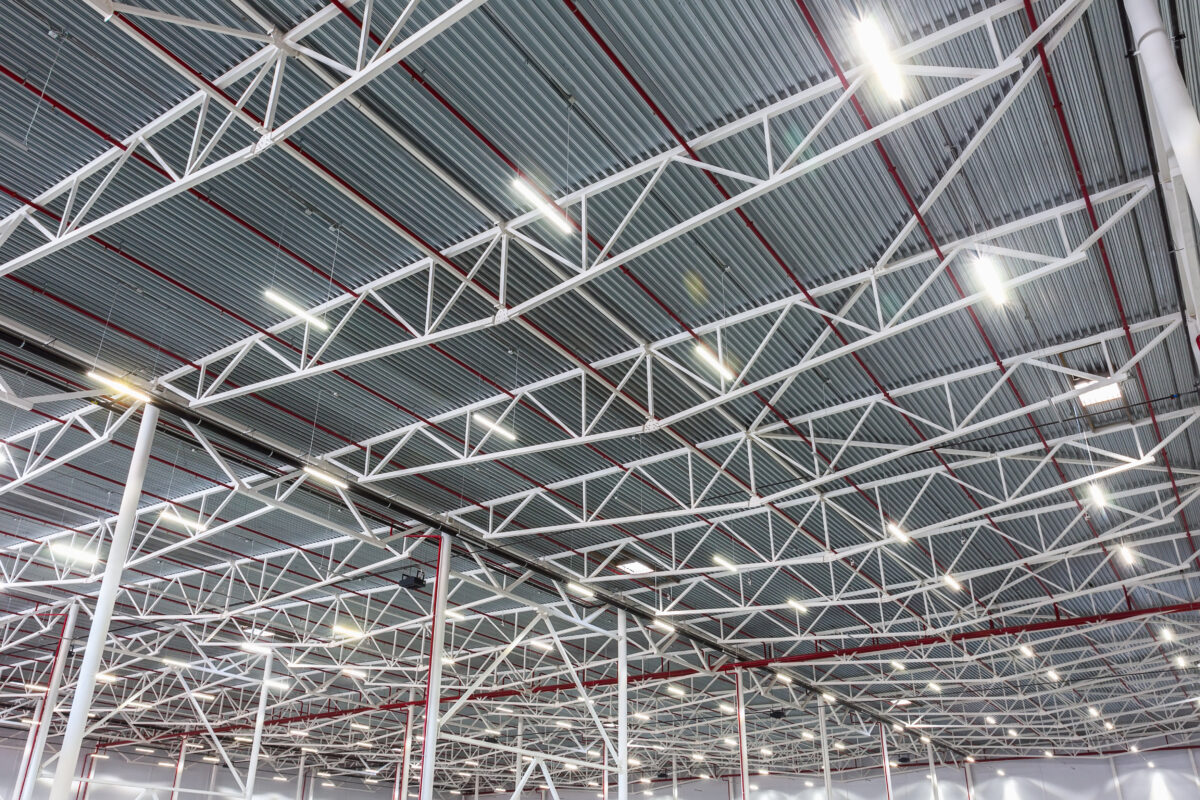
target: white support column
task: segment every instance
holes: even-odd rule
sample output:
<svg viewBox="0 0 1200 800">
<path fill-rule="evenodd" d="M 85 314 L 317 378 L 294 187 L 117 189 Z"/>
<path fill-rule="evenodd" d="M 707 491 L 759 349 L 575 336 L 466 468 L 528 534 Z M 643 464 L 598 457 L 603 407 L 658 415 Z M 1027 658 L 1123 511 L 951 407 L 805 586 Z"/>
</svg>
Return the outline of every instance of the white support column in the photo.
<svg viewBox="0 0 1200 800">
<path fill-rule="evenodd" d="M 185 767 L 187 743 L 187 739 L 185 736 L 180 742 L 180 747 L 173 775 L 170 795 L 168 800 L 179 800 L 179 792 L 177 791 L 180 787 L 182 779 L 182 774 Z"/>
<path fill-rule="evenodd" d="M 617 758 L 618 800 L 628 800 L 628 650 L 626 613 L 624 609 L 617 609 L 618 678 L 617 685 L 618 718 L 617 723 Z"/>
<path fill-rule="evenodd" d="M 931 788 L 931 794 L 932 800 L 941 800 L 940 792 L 936 770 L 936 760 L 931 742 L 926 742 L 929 767 L 929 773 Z"/>
<path fill-rule="evenodd" d="M 415 711 L 415 706 L 410 703 L 407 710 L 404 736 L 403 740 L 401 762 L 397 771 L 393 792 L 393 800 L 407 800 L 409 791 L 412 736 Z M 410 695 L 410 700 L 415 700 L 415 697 Z"/>
<path fill-rule="evenodd" d="M 738 736 L 740 796 L 741 800 L 748 800 L 749 774 L 746 728 L 745 700 L 743 692 L 743 678 L 741 669 L 734 672 L 736 692 L 736 711 Z"/>
<path fill-rule="evenodd" d="M 66 613 L 60 633 L 60 641 L 55 653 L 51 672 L 34 727 L 31 731 L 31 745 L 26 759 L 23 763 L 26 767 L 18 776 L 18 787 L 13 793 L 14 800 L 28 800 L 33 797 L 40 770 L 42 756 L 49 730 L 58 701 L 58 697 L 65 665 L 70 653 L 70 648 L 78 610 L 78 605 L 72 602 Z"/>
<path fill-rule="evenodd" d="M 452 541 L 449 533 L 439 532 L 437 569 L 433 594 L 430 627 L 429 664 L 424 712 L 422 753 L 419 796 L 421 800 L 433 800 L 434 780 L 436 768 L 435 758 L 438 735 L 438 724 L 442 667 L 445 636 L 445 616 L 452 550 Z"/>
<path fill-rule="evenodd" d="M 1113 780 L 1114 792 L 1115 800 L 1124 800 L 1124 798 L 1119 775 L 1116 764 L 1115 757 L 1111 756 L 1109 758 L 1110 768 Z"/>
<path fill-rule="evenodd" d="M 964 774 L 964 783 L 966 795 L 966 800 L 973 800 L 974 794 L 974 782 L 970 762 L 964 762 L 963 766 Z"/>
<path fill-rule="evenodd" d="M 62 670 L 66 667 L 67 659 L 71 654 L 71 639 L 74 634 L 74 626 L 79 609 L 78 604 L 72 603 L 67 609 L 66 617 L 62 622 L 62 629 L 59 635 L 59 645 L 54 652 L 54 665 L 50 670 L 50 676 L 46 686 L 46 693 L 42 697 L 42 704 L 31 731 L 31 743 L 28 760 L 24 760 L 25 770 L 17 776 L 18 788 L 13 794 L 13 800 L 28 800 L 34 796 L 34 788 L 37 784 L 37 775 L 42 769 L 42 754 L 46 749 L 46 739 L 50 732 L 50 724 L 54 719 L 54 709 L 59 703 L 59 689 L 62 685 Z"/>
<path fill-rule="evenodd" d="M 157 407 L 147 403 L 142 410 L 142 418 L 130 465 L 111 544 L 106 559 L 104 575 L 97 596 L 85 651 L 78 671 L 70 713 L 59 753 L 58 763 L 48 800 L 68 800 L 88 719 L 95 684 L 123 571 L 129 552 L 149 456 L 159 412 Z"/>
<path fill-rule="evenodd" d="M 303 796 L 304 782 L 304 772 L 307 753 L 302 751 L 300 757 L 298 767 L 295 791 L 295 800 L 304 800 Z"/>
<path fill-rule="evenodd" d="M 1141 62 L 1146 84 L 1171 149 L 1179 165 L 1187 192 L 1194 205 L 1200 201 L 1200 124 L 1188 90 L 1176 62 L 1171 41 L 1161 18 L 1157 0 L 1124 0 L 1136 51 Z"/>
<path fill-rule="evenodd" d="M 818 713 L 823 779 L 825 794 L 825 800 L 833 800 L 833 796 L 829 755 L 829 744 L 827 736 L 825 702 L 822 698 L 818 698 Z"/>
<path fill-rule="evenodd" d="M 882 722 L 879 726 L 880 743 L 881 747 L 882 767 L 884 779 L 884 787 L 885 789 L 884 800 L 892 800 L 893 795 L 891 769 L 887 738 L 886 726 Z"/>
<path fill-rule="evenodd" d="M 262 671 L 259 701 L 256 713 L 253 737 L 245 784 L 245 800 L 252 800 L 258 764 L 261 748 L 261 740 L 265 721 L 265 717 L 269 696 L 269 687 L 271 678 L 274 650 L 269 650 L 265 656 Z"/>
</svg>

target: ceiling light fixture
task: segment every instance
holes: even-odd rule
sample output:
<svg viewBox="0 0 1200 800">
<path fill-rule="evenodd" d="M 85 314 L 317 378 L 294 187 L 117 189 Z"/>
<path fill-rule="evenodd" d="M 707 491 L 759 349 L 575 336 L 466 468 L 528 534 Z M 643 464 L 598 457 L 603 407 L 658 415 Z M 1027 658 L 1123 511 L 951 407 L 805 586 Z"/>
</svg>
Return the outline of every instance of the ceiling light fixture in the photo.
<svg viewBox="0 0 1200 800">
<path fill-rule="evenodd" d="M 956 591 L 961 591 L 963 587 L 962 583 L 949 573 L 947 573 L 943 576 L 943 580 L 948 587 Z"/>
<path fill-rule="evenodd" d="M 631 560 L 618 565 L 617 568 L 624 573 L 634 575 L 642 575 L 651 573 L 654 570 L 644 562 L 636 560 Z"/>
<path fill-rule="evenodd" d="M 886 526 L 888 533 L 901 542 L 908 542 L 912 539 L 897 522 L 888 522 Z"/>
<path fill-rule="evenodd" d="M 995 305 L 1003 305 L 1007 300 L 1007 296 L 1000 270 L 995 260 L 989 256 L 981 255 L 976 259 L 974 269 L 978 283 Z"/>
<path fill-rule="evenodd" d="M 788 599 L 786 602 L 788 606 L 792 608 L 799 613 L 806 614 L 809 610 L 807 606 L 800 602 L 794 599 Z"/>
<path fill-rule="evenodd" d="M 301 318 L 314 327 L 324 331 L 328 329 L 328 323 L 293 301 L 272 289 L 268 288 L 264 292 L 265 299 L 293 315 Z"/>
<path fill-rule="evenodd" d="M 83 548 L 78 547 L 69 542 L 57 539 L 49 544 L 49 549 L 52 554 L 62 559 L 85 565 L 94 565 L 100 558 L 96 552 Z"/>
<path fill-rule="evenodd" d="M 150 402 L 152 398 L 146 393 L 121 380 L 107 376 L 94 370 L 87 372 L 88 377 L 100 383 L 111 390 L 119 396 L 126 396 L 131 397 L 144 403 Z"/>
<path fill-rule="evenodd" d="M 901 100 L 904 96 L 904 84 L 897 64 L 893 61 L 888 43 L 877 23 L 872 18 L 866 18 L 859 21 L 856 26 L 856 34 L 863 57 L 874 71 L 882 89 L 894 100 Z"/>
<path fill-rule="evenodd" d="M 595 597 L 595 592 L 589 588 L 574 582 L 567 582 L 567 589 L 573 593 L 586 598 L 591 598 Z"/>
<path fill-rule="evenodd" d="M 347 482 L 331 474 L 312 466 L 304 465 L 303 471 L 320 481 L 335 487 L 344 489 L 349 487 Z"/>
<path fill-rule="evenodd" d="M 472 416 L 473 420 L 481 426 L 490 430 L 497 435 L 509 441 L 515 441 L 517 437 L 515 432 L 485 414 L 476 412 Z"/>
<path fill-rule="evenodd" d="M 564 233 L 570 233 L 573 227 L 570 219 L 564 211 L 556 205 L 549 201 L 538 192 L 526 181 L 521 176 L 513 179 L 512 185 L 515 191 L 528 203 L 543 213 L 544 216 Z"/>
<path fill-rule="evenodd" d="M 698 342 L 695 346 L 695 354 L 720 376 L 724 381 L 731 381 L 736 377 L 734 372 L 728 367 L 706 343 L 702 342 Z"/>
<path fill-rule="evenodd" d="M 737 572 L 738 568 L 735 564 L 724 557 L 720 555 L 714 555 L 713 560 L 717 565 L 731 572 Z"/>
<path fill-rule="evenodd" d="M 1098 509 L 1103 509 L 1107 504 L 1106 496 L 1102 485 L 1097 482 L 1093 482 L 1088 485 L 1088 493 L 1091 504 Z"/>
</svg>

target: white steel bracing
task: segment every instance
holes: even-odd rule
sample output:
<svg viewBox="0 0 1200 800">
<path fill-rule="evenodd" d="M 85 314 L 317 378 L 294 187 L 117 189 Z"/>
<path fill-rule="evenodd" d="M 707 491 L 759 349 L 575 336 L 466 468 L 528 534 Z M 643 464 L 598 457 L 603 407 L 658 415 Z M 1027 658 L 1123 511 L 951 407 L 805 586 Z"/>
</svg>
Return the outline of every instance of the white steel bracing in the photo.
<svg viewBox="0 0 1200 800">
<path fill-rule="evenodd" d="M 0 219 L 1 275 L 28 276 L 188 194 L 285 158 L 403 249 L 384 267 L 259 324 L 231 314 L 220 336 L 172 366 L 126 370 L 57 335 L 2 321 L 46 359 L 0 363 L 0 402 L 10 424 L 0 440 L 3 607 L 0 613 L 1 720 L 28 734 L 22 798 L 42 775 L 61 798 L 77 774 L 103 786 L 105 757 L 228 767 L 241 796 L 277 774 L 392 786 L 393 797 L 587 788 L 625 800 L 640 781 L 738 775 L 743 798 L 755 773 L 823 774 L 872 770 L 901 754 L 932 765 L 976 757 L 1110 751 L 1138 743 L 1196 744 L 1197 561 L 1191 526 L 1200 474 L 1190 457 L 1196 397 L 1162 376 L 1190 358 L 1191 321 L 1125 294 L 1130 310 L 1031 337 L 989 298 L 1056 293 L 1108 275 L 1111 244 L 1152 217 L 1158 176 L 1134 169 L 1089 195 L 1043 198 L 939 242 L 916 240 L 1010 126 L 1024 126 L 1051 57 L 1070 49 L 1092 4 L 1000 2 L 925 31 L 893 52 L 905 75 L 928 84 L 873 125 L 844 124 L 876 81 L 871 65 L 856 63 L 554 191 L 541 189 L 537 165 L 509 166 L 539 203 L 525 213 L 502 212 L 464 173 L 467 154 L 433 155 L 369 96 L 400 63 L 495 4 L 337 2 L 283 32 L 253 2 L 230 0 L 235 19 L 95 1 L 96 15 L 191 92 Z M 755 212 L 826 172 L 847 169 L 976 101 L 983 107 L 869 252 L 828 266 L 823 279 L 691 318 L 633 325 L 615 283 L 652 274 L 743 211 Z M 344 112 L 409 157 L 483 222 L 431 241 L 294 140 Z M 357 375 L 416 370 L 430 356 L 493 376 L 474 346 L 520 339 L 545 351 L 536 371 L 492 380 L 361 425 L 354 400 L 377 390 Z M 875 365 L 895 348 L 929 353 L 928 340 L 967 316 L 1004 333 L 966 357 L 950 343 L 918 370 Z M 197 34 L 239 42 L 237 64 L 208 79 L 170 47 Z M 146 490 L 125 479 L 131 418 L 162 411 L 159 439 L 142 450 Z M 606 341 L 596 354 L 566 346 L 546 317 L 584 309 Z M 665 221 L 655 216 L 694 175 L 728 186 Z M 1001 280 L 950 294 L 943 284 L 987 256 L 1006 264 Z M 91 388 L 50 356 L 125 379 L 152 397 Z M 245 411 L 263 397 L 300 434 Z M 779 148 L 782 127 L 805 116 L 817 121 Z M 60 626 L 70 614 L 93 632 L 86 645 Z M 821 388 L 861 369 L 874 383 Z M 48 736 L 67 738 L 62 754 L 38 755 Z M 69 720 L 53 711 L 55 692 L 74 699 Z M 120 509 L 93 494 L 130 487 Z M 982 55 L 967 67 L 957 49 L 976 47 Z M 333 413 L 319 402 L 337 379 Z M 1120 399 L 1093 409 L 1097 391 Z M 158 791 L 179 789 L 164 772 Z"/>
</svg>

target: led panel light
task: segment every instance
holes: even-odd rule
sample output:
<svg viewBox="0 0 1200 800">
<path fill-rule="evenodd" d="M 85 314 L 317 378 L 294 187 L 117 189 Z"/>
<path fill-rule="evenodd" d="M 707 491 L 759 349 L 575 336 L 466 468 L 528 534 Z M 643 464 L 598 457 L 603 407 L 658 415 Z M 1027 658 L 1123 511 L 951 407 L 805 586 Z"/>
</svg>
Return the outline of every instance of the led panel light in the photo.
<svg viewBox="0 0 1200 800">
<path fill-rule="evenodd" d="M 653 570 L 650 566 L 641 561 L 635 560 L 631 560 L 618 565 L 617 568 L 624 573 L 634 575 L 642 575 L 651 573 Z"/>
</svg>

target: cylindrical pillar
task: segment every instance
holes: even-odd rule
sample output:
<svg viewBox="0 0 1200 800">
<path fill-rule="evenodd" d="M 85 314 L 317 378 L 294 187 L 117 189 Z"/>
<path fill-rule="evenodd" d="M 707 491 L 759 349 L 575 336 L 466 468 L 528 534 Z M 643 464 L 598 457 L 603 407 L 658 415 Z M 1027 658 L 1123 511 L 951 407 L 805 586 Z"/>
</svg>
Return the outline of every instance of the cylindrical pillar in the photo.
<svg viewBox="0 0 1200 800">
<path fill-rule="evenodd" d="M 452 549 L 452 542 L 449 533 L 439 532 L 437 569 L 432 602 L 429 662 L 424 710 L 422 754 L 419 788 L 419 800 L 433 800 L 434 781 L 436 769 L 435 759 L 439 728 L 438 723 L 442 667 L 445 635 L 445 615 Z"/>
<path fill-rule="evenodd" d="M 297 778 L 296 783 L 295 800 L 304 800 L 303 794 L 304 786 L 304 773 L 307 753 L 301 751 L 297 772 Z"/>
<path fill-rule="evenodd" d="M 736 713 L 738 737 L 739 765 L 740 794 L 741 800 L 748 800 L 749 782 L 749 756 L 747 748 L 745 701 L 743 691 L 743 678 L 741 669 L 734 672 L 735 683 Z"/>
<path fill-rule="evenodd" d="M 78 607 L 75 603 L 71 603 L 66 611 L 60 633 L 60 639 L 53 658 L 51 672 L 38 714 L 35 718 L 30 747 L 24 769 L 19 778 L 19 788 L 14 794 L 14 800 L 28 800 L 32 798 L 40 770 L 42 756 L 57 702 L 65 665 L 69 657 L 71 643 L 77 615 Z"/>
<path fill-rule="evenodd" d="M 67 800 L 77 765 L 79 753 L 87 723 L 95 682 L 108 633 L 115 601 L 130 548 L 139 503 L 159 411 L 155 405 L 143 405 L 142 416 L 101 584 L 97 597 L 86 646 L 77 675 L 71 708 L 48 800 Z"/>
<path fill-rule="evenodd" d="M 393 794 L 393 800 L 407 800 L 409 792 L 411 755 L 411 747 L 413 739 L 413 732 L 415 706 L 410 702 L 406 714 L 405 730 L 402 747 L 402 760 L 397 771 Z M 415 701 L 415 696 L 411 696 L 409 701 Z"/>
<path fill-rule="evenodd" d="M 617 770 L 618 800 L 628 800 L 628 644 L 626 610 L 617 609 L 617 656 L 618 660 L 617 699 Z"/>
<path fill-rule="evenodd" d="M 179 800 L 179 793 L 177 790 L 180 786 L 185 765 L 185 757 L 187 746 L 187 738 L 183 737 L 180 743 L 180 747 L 174 772 L 172 781 L 171 792 L 169 796 L 169 800 Z"/>
<path fill-rule="evenodd" d="M 927 753 L 928 757 L 932 800 L 941 800 L 940 792 L 936 770 L 936 761 L 931 741 L 927 743 Z"/>
<path fill-rule="evenodd" d="M 884 800 L 891 800 L 893 796 L 891 769 L 887 740 L 887 736 L 886 727 L 881 723 L 879 728 L 883 774 L 884 776 L 884 787 L 885 789 Z"/>
<path fill-rule="evenodd" d="M 829 743 L 827 738 L 825 705 L 823 699 L 818 699 L 818 715 L 823 778 L 826 800 L 833 800 L 833 795 L 829 754 Z"/>
<path fill-rule="evenodd" d="M 1176 62 L 1170 37 L 1162 21 L 1157 0 L 1123 0 L 1135 46 L 1143 70 L 1146 84 L 1165 135 L 1179 165 L 1186 188 L 1194 209 L 1200 201 L 1200 124 L 1188 90 Z"/>
<path fill-rule="evenodd" d="M 254 730 L 250 755 L 245 784 L 245 800 L 252 800 L 261 747 L 261 740 L 264 727 L 266 710 L 268 702 L 274 650 L 269 650 L 265 656 L 262 671 L 259 701 L 256 713 Z"/>
</svg>

